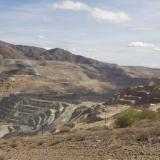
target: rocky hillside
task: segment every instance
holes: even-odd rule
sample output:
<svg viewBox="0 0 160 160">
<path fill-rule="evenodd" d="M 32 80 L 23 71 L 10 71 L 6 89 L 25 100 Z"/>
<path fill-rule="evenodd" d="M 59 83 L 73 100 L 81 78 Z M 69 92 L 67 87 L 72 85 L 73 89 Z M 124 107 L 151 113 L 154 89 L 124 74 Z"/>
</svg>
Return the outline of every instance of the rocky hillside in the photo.
<svg viewBox="0 0 160 160">
<path fill-rule="evenodd" d="M 7 137 L 21 135 L 32 135 L 43 131 L 52 132 L 58 132 L 62 126 L 73 127 L 78 122 L 84 122 L 88 123 L 96 121 L 103 120 L 105 116 L 111 117 L 121 111 L 121 109 L 112 110 L 113 105 L 111 105 L 111 109 L 107 108 L 107 116 L 105 111 L 108 104 L 139 104 L 154 103 L 159 102 L 159 88 L 157 88 L 158 81 L 151 84 L 147 84 L 150 78 L 160 76 L 160 69 L 154 69 L 142 67 L 126 67 L 113 64 L 105 63 L 81 56 L 75 55 L 62 49 L 57 49 L 46 50 L 42 48 L 10 44 L 1 41 L 0 44 L 0 111 L 0 137 Z M 110 99 L 107 103 L 103 103 L 115 93 L 119 93 L 119 94 Z M 119 90 L 123 90 L 120 94 Z"/>
<path fill-rule="evenodd" d="M 148 106 L 156 104 L 156 103 L 160 103 L 160 79 L 152 79 L 148 84 L 140 86 L 129 87 L 129 88 L 123 90 L 114 96 L 105 103 L 105 105 L 121 104 L 125 105 L 126 104 L 139 106 L 138 105 L 144 106 Z"/>
<path fill-rule="evenodd" d="M 41 48 L 29 46 L 17 45 L 15 45 L 1 41 L 0 42 L 0 55 L 2 55 L 2 57 L 6 59 L 6 58 L 11 59 L 27 59 L 31 57 L 31 58 L 35 58 L 35 59 L 39 57 L 40 53 L 45 51 L 46 50 Z"/>
<path fill-rule="evenodd" d="M 25 58 L 23 54 L 23 52 L 17 50 L 10 46 L 11 45 L 4 42 L 0 42 L 0 55 L 4 58 L 11 58 L 12 60 L 12 58 L 16 59 L 17 58 L 18 59 Z"/>
</svg>

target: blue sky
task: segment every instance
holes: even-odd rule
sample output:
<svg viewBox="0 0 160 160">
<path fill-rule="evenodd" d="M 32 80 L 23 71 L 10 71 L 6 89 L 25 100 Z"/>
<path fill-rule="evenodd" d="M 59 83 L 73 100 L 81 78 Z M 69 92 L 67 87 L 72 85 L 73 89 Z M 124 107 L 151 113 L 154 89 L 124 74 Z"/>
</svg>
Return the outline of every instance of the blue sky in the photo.
<svg viewBox="0 0 160 160">
<path fill-rule="evenodd" d="M 124 65 L 133 65 L 155 67 L 160 67 L 160 37 L 159 39 L 160 31 L 160 0 L 64 0 L 0 0 L 0 39 L 11 43 L 18 44 L 32 45 L 47 48 L 63 48 L 71 51 L 74 53 L 97 59 L 102 61 Z"/>
</svg>

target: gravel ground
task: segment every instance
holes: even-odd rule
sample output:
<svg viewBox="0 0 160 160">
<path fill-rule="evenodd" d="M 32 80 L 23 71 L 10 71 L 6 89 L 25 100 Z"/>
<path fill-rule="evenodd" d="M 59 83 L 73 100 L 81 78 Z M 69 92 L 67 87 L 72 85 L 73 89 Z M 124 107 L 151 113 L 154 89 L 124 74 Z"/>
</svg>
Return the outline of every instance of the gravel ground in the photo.
<svg viewBox="0 0 160 160">
<path fill-rule="evenodd" d="M 17 138 L 6 140 L 0 140 L 0 159 L 3 160 L 76 160 L 123 160 L 160 160 L 160 137 L 159 139 L 160 131 L 156 132 L 153 130 L 157 127 L 153 128 L 140 128 L 118 129 L 110 130 L 102 128 L 98 128 L 89 130 L 80 130 L 72 132 L 63 133 L 55 135 L 41 135 L 33 137 Z M 151 134 L 151 131 L 154 131 L 155 134 Z M 149 133 L 151 136 L 147 137 Z"/>
</svg>

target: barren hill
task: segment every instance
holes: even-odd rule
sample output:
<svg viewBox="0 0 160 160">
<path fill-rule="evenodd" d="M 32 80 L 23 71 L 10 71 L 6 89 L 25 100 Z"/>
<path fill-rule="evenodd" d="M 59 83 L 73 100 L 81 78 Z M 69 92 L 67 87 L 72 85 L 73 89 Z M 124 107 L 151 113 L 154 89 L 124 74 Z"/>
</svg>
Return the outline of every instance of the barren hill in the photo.
<svg viewBox="0 0 160 160">
<path fill-rule="evenodd" d="M 70 53 L 71 52 L 65 50 L 56 48 L 57 49 L 46 50 L 42 48 L 10 44 L 4 42 L 0 42 L 0 53 L 1 57 L 0 70 L 0 112 L 3 114 L 0 114 L 0 130 L 1 128 L 0 137 L 6 136 L 8 137 L 18 135 L 29 135 L 36 134 L 43 129 L 46 131 L 57 131 L 61 126 L 66 125 L 73 127 L 76 122 L 87 121 L 96 121 L 104 117 L 103 111 L 105 108 L 104 102 L 116 92 L 116 93 L 125 88 L 147 84 L 150 78 L 155 77 L 155 78 L 160 76 L 160 69 L 154 69 L 142 67 L 129 67 L 101 62 L 88 58 Z M 120 110 L 115 110 L 108 114 L 110 115 L 115 114 Z"/>
<path fill-rule="evenodd" d="M 3 58 L 16 59 L 26 59 L 30 57 L 34 58 L 39 57 L 40 53 L 45 51 L 46 50 L 41 48 L 29 46 L 18 45 L 14 45 L 6 42 L 0 41 L 0 55 L 4 56 L 3 57 Z"/>
</svg>

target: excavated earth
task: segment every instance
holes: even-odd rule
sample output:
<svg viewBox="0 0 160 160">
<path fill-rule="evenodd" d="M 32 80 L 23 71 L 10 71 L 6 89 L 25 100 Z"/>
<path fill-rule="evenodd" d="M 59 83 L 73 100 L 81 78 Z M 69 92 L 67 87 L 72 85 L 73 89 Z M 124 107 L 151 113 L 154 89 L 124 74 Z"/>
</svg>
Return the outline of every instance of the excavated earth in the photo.
<svg viewBox="0 0 160 160">
<path fill-rule="evenodd" d="M 0 137 L 10 138 L 8 137 L 19 136 L 34 135 L 40 132 L 59 132 L 61 127 L 66 126 L 72 128 L 78 123 L 83 122 L 87 122 L 89 123 L 102 120 L 107 117 L 114 116 L 129 105 L 139 105 L 154 104 L 160 102 L 160 97 L 158 84 L 146 84 L 148 81 L 145 82 L 145 78 L 132 78 L 123 73 L 120 69 L 113 74 L 111 74 L 111 70 L 115 70 L 114 65 L 109 66 L 105 76 L 109 75 L 109 82 L 104 75 L 104 71 L 100 72 L 95 66 L 88 66 L 85 64 L 77 64 L 65 62 L 45 61 L 45 64 L 38 60 L 14 59 L 4 59 L 0 69 L 0 91 L 1 95 L 0 106 Z M 120 92 L 117 92 L 116 96 L 112 96 L 114 92 L 121 88 L 126 87 L 130 84 L 145 84 L 147 85 L 132 87 L 128 88 Z M 105 116 L 107 108 L 116 108 L 116 111 L 110 111 Z M 116 105 L 121 105 L 125 107 L 119 109 Z M 114 79 L 117 74 L 119 76 Z M 121 81 L 118 84 L 117 81 Z"/>
<path fill-rule="evenodd" d="M 99 113 L 105 107 L 101 104 L 91 102 L 76 104 L 72 104 L 64 102 L 44 100 L 40 99 L 37 99 L 33 97 L 31 98 L 24 97 L 20 95 L 13 95 L 9 97 L 7 97 L 2 99 L 0 103 L 0 108 L 1 116 L 0 114 L 1 129 L 0 133 L 2 138 L 3 137 L 21 136 L 28 135 L 33 135 L 38 133 L 39 132 L 44 131 L 53 132 L 57 132 L 59 131 L 59 127 L 66 125 L 67 126 L 74 126 L 74 124 L 78 121 L 80 122 L 81 120 L 85 121 L 90 120 L 94 121 L 98 120 L 97 114 L 95 113 Z M 91 120 L 90 115 L 93 111 L 93 115 Z"/>
</svg>

